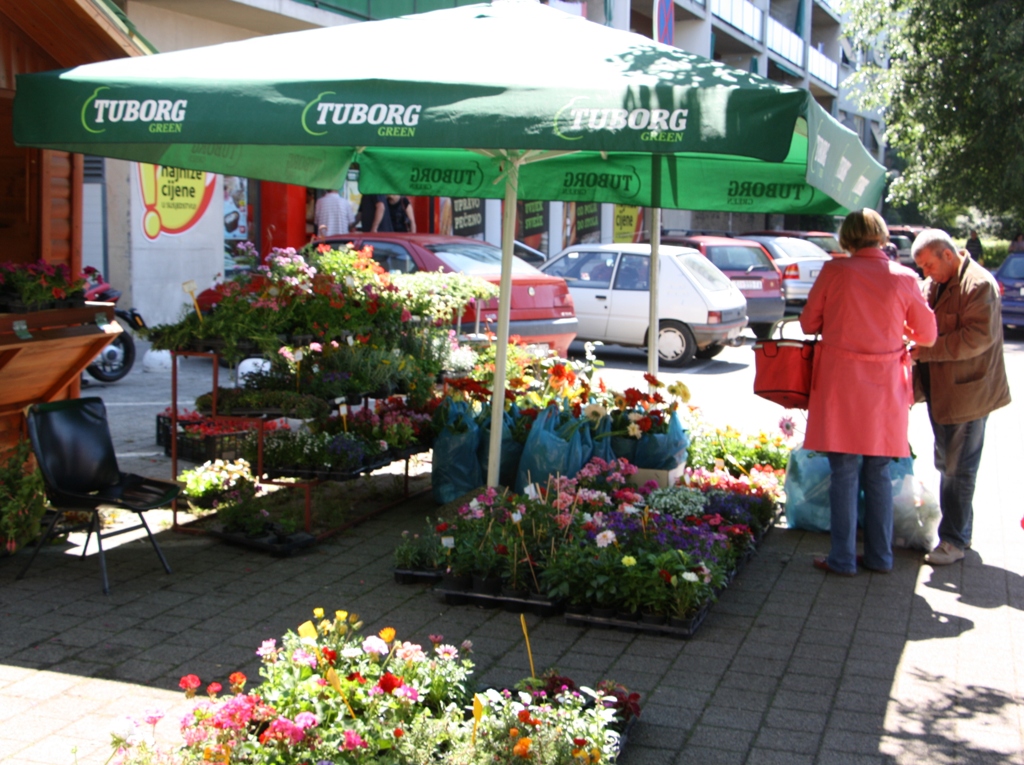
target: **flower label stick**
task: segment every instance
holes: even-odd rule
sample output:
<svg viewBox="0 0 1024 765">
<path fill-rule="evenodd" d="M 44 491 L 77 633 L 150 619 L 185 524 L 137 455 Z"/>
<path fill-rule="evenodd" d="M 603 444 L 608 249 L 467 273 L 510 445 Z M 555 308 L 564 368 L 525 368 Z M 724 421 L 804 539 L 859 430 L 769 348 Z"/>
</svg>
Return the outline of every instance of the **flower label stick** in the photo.
<svg viewBox="0 0 1024 765">
<path fill-rule="evenodd" d="M 531 677 L 537 677 L 534 666 L 531 647 L 529 638 L 527 625 L 524 613 L 520 613 L 520 620 L 525 640 L 530 667 Z"/>
</svg>

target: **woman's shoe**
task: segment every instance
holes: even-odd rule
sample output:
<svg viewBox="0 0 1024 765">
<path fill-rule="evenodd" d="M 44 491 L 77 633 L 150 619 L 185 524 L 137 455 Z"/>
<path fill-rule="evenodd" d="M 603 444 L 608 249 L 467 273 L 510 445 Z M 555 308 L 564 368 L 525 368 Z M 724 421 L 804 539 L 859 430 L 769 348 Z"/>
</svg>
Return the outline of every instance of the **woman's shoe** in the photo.
<svg viewBox="0 0 1024 765">
<path fill-rule="evenodd" d="M 872 567 L 865 564 L 863 555 L 858 555 L 856 559 L 859 566 L 865 569 L 874 573 L 883 574 L 888 574 L 891 572 L 891 568 L 889 569 L 884 569 Z"/>
<path fill-rule="evenodd" d="M 856 572 L 844 572 L 833 569 L 829 566 L 826 558 L 816 558 L 812 561 L 814 567 L 827 573 L 831 573 L 839 576 L 848 577 L 856 576 Z"/>
</svg>

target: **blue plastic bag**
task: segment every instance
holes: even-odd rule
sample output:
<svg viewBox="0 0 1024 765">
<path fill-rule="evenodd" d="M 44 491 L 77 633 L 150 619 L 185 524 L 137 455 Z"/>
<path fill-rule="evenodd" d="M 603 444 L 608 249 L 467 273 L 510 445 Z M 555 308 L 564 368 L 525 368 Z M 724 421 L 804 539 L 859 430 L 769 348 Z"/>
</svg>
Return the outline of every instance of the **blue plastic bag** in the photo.
<svg viewBox="0 0 1024 765">
<path fill-rule="evenodd" d="M 544 485 L 550 476 L 559 475 L 573 477 L 590 458 L 593 448 L 589 430 L 581 420 L 571 419 L 562 425 L 560 412 L 557 406 L 549 406 L 537 416 L 528 436 L 521 456 L 514 489 L 521 494 L 531 482 Z"/>
<path fill-rule="evenodd" d="M 607 415 L 603 415 L 591 432 L 593 447 L 592 458 L 597 457 L 607 462 L 614 460 L 617 456 L 614 452 L 612 446 L 612 438 L 608 435 L 612 429 L 611 418 Z"/>
<path fill-rule="evenodd" d="M 432 469 L 432 494 L 436 502 L 445 504 L 482 485 L 484 481 L 477 455 L 480 436 L 480 428 L 472 416 L 468 402 L 460 401 L 449 401 L 445 424 L 436 438 L 433 446 Z"/>
<path fill-rule="evenodd" d="M 788 527 L 828 533 L 830 529 L 830 503 L 829 494 L 831 471 L 826 453 L 809 451 L 801 447 L 792 451 L 787 465 L 785 482 L 786 502 L 785 510 Z"/>
<path fill-rule="evenodd" d="M 688 431 L 683 429 L 675 412 L 672 412 L 669 418 L 667 432 L 663 434 L 645 433 L 638 442 L 635 453 L 634 463 L 638 468 L 661 470 L 672 470 L 685 463 L 688 455 L 688 449 L 690 441 Z"/>
<path fill-rule="evenodd" d="M 504 411 L 500 447 L 499 474 L 498 481 L 503 486 L 512 487 L 515 481 L 520 459 L 523 449 L 523 445 L 515 441 L 512 435 L 512 427 L 518 414 L 518 410 L 513 403 L 514 412 Z M 489 405 L 485 407 L 480 419 L 480 437 L 478 451 L 479 464 L 482 476 L 486 479 L 487 475 L 490 447 L 491 423 L 491 409 Z"/>
</svg>

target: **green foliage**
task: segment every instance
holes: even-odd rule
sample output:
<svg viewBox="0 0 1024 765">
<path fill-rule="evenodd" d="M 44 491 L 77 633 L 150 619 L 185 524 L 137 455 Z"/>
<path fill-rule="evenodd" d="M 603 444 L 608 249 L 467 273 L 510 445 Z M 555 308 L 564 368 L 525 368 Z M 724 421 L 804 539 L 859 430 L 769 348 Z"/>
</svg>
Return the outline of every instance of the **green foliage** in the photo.
<svg viewBox="0 0 1024 765">
<path fill-rule="evenodd" d="M 705 429 L 695 431 L 689 449 L 688 466 L 714 471 L 717 461 L 722 461 L 723 467 L 736 477 L 748 473 L 756 465 L 769 466 L 777 470 L 785 470 L 791 450 L 781 436 L 768 436 L 764 431 L 755 436 L 741 433 L 730 427 L 715 430 Z"/>
<path fill-rule="evenodd" d="M 16 445 L 4 462 L 0 462 L 0 544 L 12 553 L 20 546 L 37 536 L 40 531 L 40 521 L 46 510 L 45 487 L 39 468 L 27 469 L 27 464 L 32 452 L 30 442 L 23 440 Z"/>
<path fill-rule="evenodd" d="M 413 314 L 423 316 L 434 321 L 450 322 L 456 312 L 462 312 L 473 299 L 485 300 L 496 297 L 498 293 L 497 286 L 479 277 L 459 273 L 439 272 L 418 272 L 413 274 L 392 275 L 392 281 L 403 295 L 403 302 Z"/>
<path fill-rule="evenodd" d="M 860 90 L 859 100 L 864 108 L 883 108 L 889 142 L 907 165 L 890 190 L 898 202 L 916 201 L 923 209 L 933 213 L 950 204 L 996 214 L 1009 213 L 1019 222 L 1024 221 L 1024 137 L 1020 117 L 1024 92 L 1024 4 L 1016 0 L 843 0 L 839 10 L 847 15 L 846 30 L 865 61 L 847 85 Z M 889 68 L 878 65 L 888 54 Z M 881 53 L 877 58 L 869 53 L 873 48 Z"/>
</svg>

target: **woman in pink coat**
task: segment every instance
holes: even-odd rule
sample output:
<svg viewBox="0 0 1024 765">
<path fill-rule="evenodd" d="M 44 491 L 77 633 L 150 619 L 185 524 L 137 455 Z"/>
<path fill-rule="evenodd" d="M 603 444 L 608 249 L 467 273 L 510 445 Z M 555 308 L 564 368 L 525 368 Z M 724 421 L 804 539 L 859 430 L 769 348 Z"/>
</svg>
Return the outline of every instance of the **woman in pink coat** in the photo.
<svg viewBox="0 0 1024 765">
<path fill-rule="evenodd" d="M 831 550 L 828 557 L 813 560 L 816 568 L 850 577 L 857 572 L 856 537 L 858 492 L 865 491 L 864 554 L 859 562 L 869 570 L 885 573 L 892 568 L 893 511 L 889 466 L 892 457 L 909 457 L 908 416 L 913 399 L 910 358 L 906 346 L 909 342 L 931 347 L 937 336 L 936 319 L 925 301 L 913 271 L 889 260 L 880 247 L 888 241 L 887 227 L 880 215 L 868 209 L 849 213 L 840 230 L 839 245 L 853 256 L 826 262 L 809 295 L 799 321 L 806 334 L 822 334 L 815 353 L 804 448 L 827 453 L 831 469 Z"/>
</svg>

